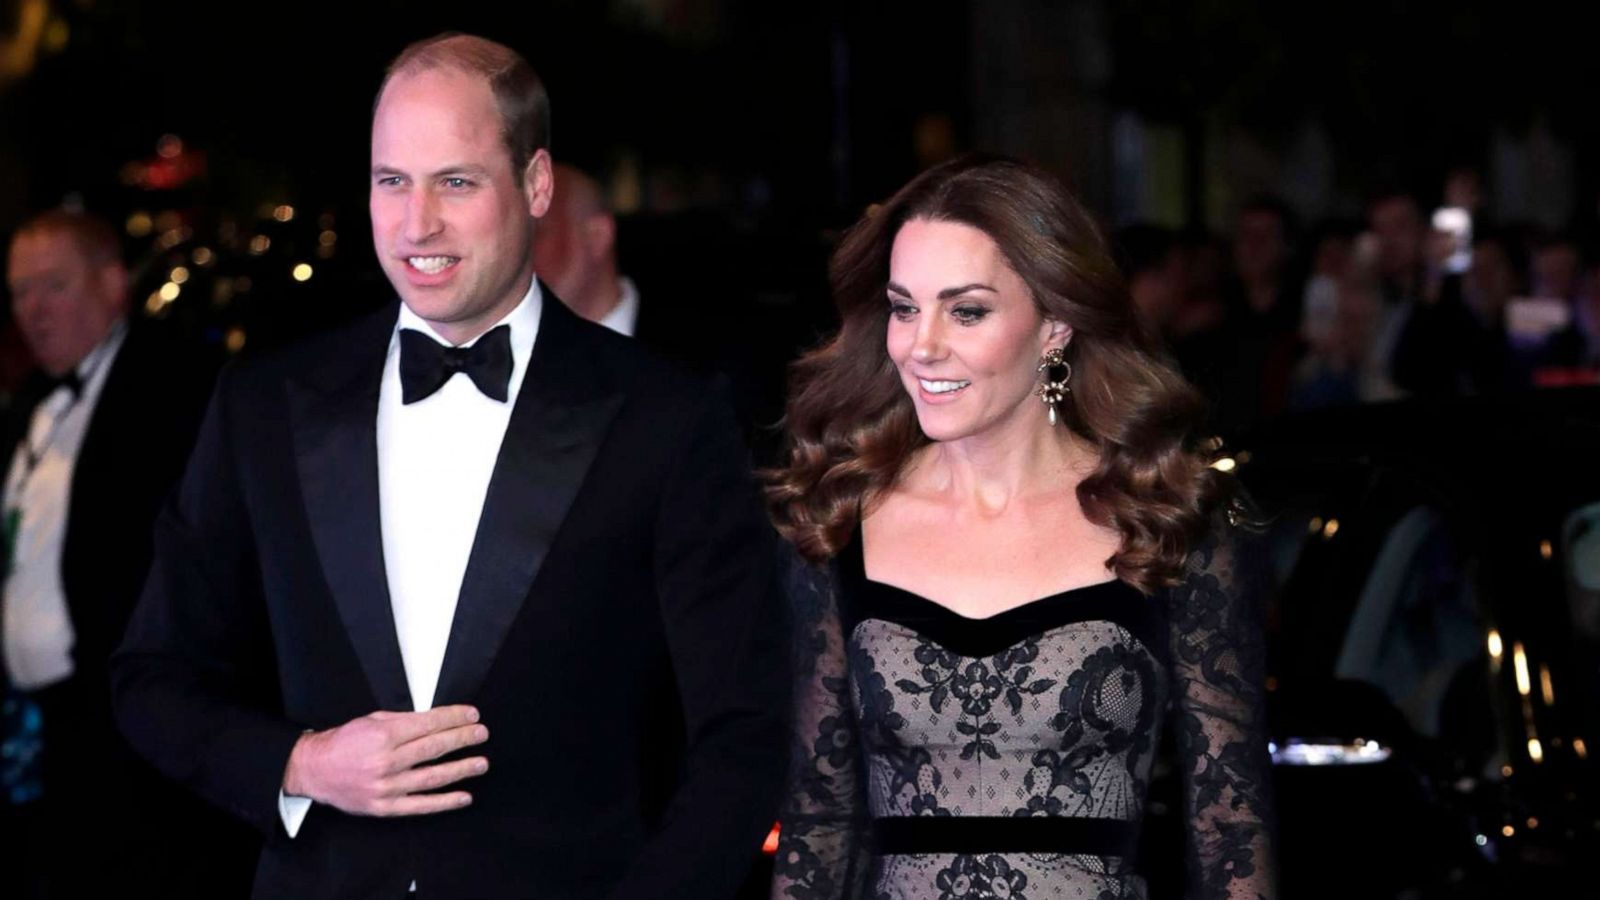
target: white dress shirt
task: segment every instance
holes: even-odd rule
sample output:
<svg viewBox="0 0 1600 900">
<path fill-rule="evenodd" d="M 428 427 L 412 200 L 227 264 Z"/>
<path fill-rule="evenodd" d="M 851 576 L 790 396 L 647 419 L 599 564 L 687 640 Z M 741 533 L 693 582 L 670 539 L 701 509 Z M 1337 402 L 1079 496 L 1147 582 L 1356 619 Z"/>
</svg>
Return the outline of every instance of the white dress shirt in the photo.
<svg viewBox="0 0 1600 900">
<path fill-rule="evenodd" d="M 451 344 L 402 303 L 382 375 L 376 423 L 381 533 L 387 585 L 404 668 L 414 708 L 419 712 L 431 708 L 458 598 L 493 469 L 531 354 L 541 318 L 542 297 L 535 279 L 520 304 L 495 325 L 509 324 L 513 366 L 505 403 L 485 396 L 464 372 L 452 377 L 435 393 L 411 404 L 402 404 L 399 330 L 414 329 L 445 345 Z M 280 812 L 287 832 L 294 837 L 312 801 L 280 794 Z"/>
<path fill-rule="evenodd" d="M 640 298 L 635 284 L 624 275 L 619 282 L 620 297 L 616 305 L 598 323 L 620 334 L 631 337 L 635 335 L 639 311 Z"/>
<path fill-rule="evenodd" d="M 10 574 L 5 580 L 3 604 L 3 641 L 6 669 L 12 683 L 22 690 L 37 690 L 69 678 L 75 672 L 71 653 L 76 639 L 63 586 L 61 566 L 74 468 L 91 419 L 112 364 L 125 339 L 127 325 L 120 321 L 75 369 L 84 384 L 76 400 L 67 386 L 57 387 L 34 409 L 27 434 L 11 459 L 5 484 L 4 513 L 7 520 L 18 517 Z M 30 473 L 30 448 L 36 459 Z"/>
</svg>

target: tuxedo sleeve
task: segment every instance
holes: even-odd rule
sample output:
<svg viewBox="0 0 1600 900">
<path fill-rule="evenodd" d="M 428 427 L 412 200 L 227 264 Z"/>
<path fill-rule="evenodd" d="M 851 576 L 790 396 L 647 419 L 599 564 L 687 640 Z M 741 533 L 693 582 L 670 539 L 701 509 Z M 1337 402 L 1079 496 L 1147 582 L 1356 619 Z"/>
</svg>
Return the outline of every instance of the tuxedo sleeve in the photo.
<svg viewBox="0 0 1600 900">
<path fill-rule="evenodd" d="M 272 652 L 252 535 L 241 486 L 234 419 L 243 412 L 236 368 L 221 375 L 184 477 L 156 522 L 152 569 L 121 646 L 111 659 L 113 702 L 118 723 L 131 745 L 161 772 L 267 833 L 279 824 L 278 795 L 288 756 L 303 729 L 276 713 Z"/>
<path fill-rule="evenodd" d="M 776 536 L 765 518 L 731 408 L 719 391 L 707 392 L 677 448 L 656 524 L 655 581 L 685 724 L 686 748 L 683 777 L 659 828 L 610 897 L 615 900 L 626 898 L 731 898 L 758 857 L 762 841 L 774 822 L 784 777 L 788 697 L 785 618 L 776 573 Z"/>
</svg>

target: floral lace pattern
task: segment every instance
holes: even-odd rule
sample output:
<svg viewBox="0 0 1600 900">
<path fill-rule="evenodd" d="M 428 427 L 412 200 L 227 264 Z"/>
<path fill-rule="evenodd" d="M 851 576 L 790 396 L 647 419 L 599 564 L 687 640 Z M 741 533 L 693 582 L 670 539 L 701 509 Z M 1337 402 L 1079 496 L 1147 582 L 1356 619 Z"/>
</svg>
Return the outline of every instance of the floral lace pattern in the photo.
<svg viewBox="0 0 1600 900">
<path fill-rule="evenodd" d="M 881 586 L 792 560 L 789 577 L 796 617 L 797 729 L 773 891 L 774 898 L 896 898 L 900 900 L 995 898 L 1110 900 L 1145 896 L 1145 883 L 1122 856 L 1082 852 L 1034 853 L 979 846 L 957 852 L 879 853 L 872 847 L 873 819 L 993 817 L 1061 819 L 1137 833 L 1162 726 L 1175 728 L 1189 830 L 1190 894 L 1201 898 L 1273 897 L 1270 800 L 1261 689 L 1264 654 L 1259 623 L 1237 575 L 1232 546 L 1212 543 L 1193 553 L 1183 585 L 1150 599 L 1120 584 L 1109 605 L 1083 606 L 1068 591 L 1021 618 L 1003 647 L 977 652 L 924 621 L 952 615 L 923 600 L 913 615 L 888 613 L 867 595 Z M 1156 613 L 1154 630 L 1126 621 L 1117 610 L 1143 603 Z"/>
</svg>

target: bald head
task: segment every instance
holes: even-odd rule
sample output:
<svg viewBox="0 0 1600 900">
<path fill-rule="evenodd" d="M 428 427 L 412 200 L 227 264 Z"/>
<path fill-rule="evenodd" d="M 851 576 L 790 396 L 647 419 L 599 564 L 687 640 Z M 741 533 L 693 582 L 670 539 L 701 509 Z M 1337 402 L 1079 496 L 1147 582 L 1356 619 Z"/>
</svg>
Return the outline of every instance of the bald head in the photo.
<svg viewBox="0 0 1600 900">
<path fill-rule="evenodd" d="M 571 165 L 557 164 L 553 167 L 555 187 L 551 208 L 535 230 L 534 261 L 536 273 L 577 313 L 593 321 L 599 321 L 616 306 L 622 294 L 615 250 L 615 222 L 599 183 Z"/>
</svg>

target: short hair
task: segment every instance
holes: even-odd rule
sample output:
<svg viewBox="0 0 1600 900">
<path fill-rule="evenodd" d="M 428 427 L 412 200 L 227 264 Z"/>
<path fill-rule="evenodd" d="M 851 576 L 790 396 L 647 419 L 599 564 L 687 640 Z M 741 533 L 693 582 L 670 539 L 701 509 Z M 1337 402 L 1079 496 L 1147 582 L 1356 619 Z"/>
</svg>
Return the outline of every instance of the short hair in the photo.
<svg viewBox="0 0 1600 900">
<path fill-rule="evenodd" d="M 89 213 L 58 208 L 40 213 L 24 221 L 13 234 L 12 242 L 26 234 L 53 232 L 63 234 L 71 239 L 84 259 L 92 265 L 123 265 L 122 248 L 117 231 L 104 219 Z"/>
<path fill-rule="evenodd" d="M 374 114 L 385 89 L 396 76 L 440 69 L 447 69 L 482 78 L 489 84 L 502 120 L 502 137 L 510 155 L 514 175 L 520 185 L 524 169 L 539 149 L 549 150 L 550 141 L 550 104 L 543 81 L 523 57 L 507 46 L 481 37 L 455 32 L 446 32 L 409 44 L 389 65 L 374 102 Z"/>
</svg>

